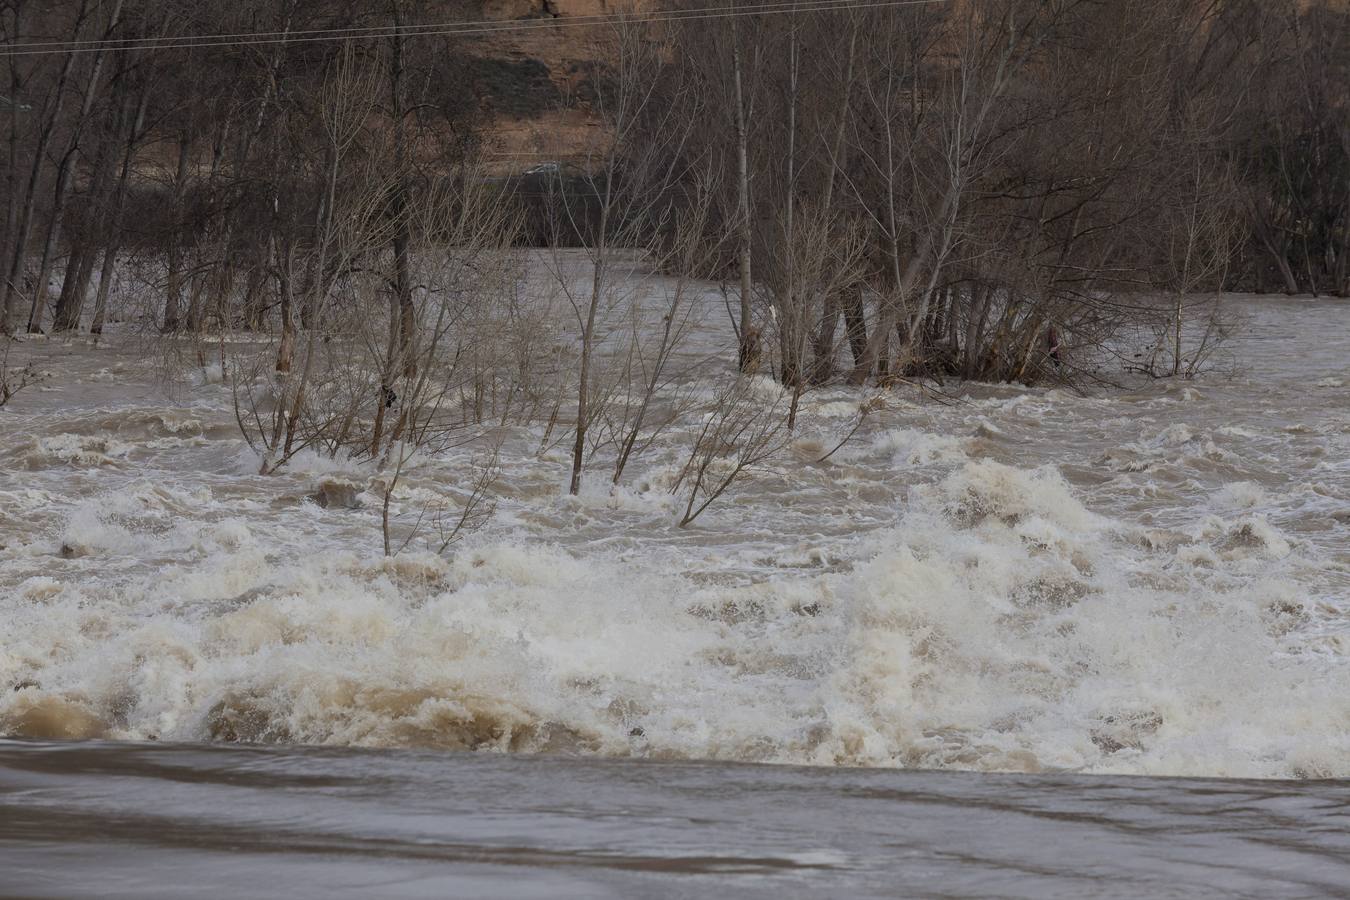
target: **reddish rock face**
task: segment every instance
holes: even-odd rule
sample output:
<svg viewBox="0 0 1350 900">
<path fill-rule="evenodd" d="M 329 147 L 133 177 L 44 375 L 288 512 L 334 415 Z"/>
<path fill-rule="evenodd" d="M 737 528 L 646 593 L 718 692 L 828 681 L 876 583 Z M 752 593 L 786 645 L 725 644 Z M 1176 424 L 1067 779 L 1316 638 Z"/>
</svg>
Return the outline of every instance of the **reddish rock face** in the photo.
<svg viewBox="0 0 1350 900">
<path fill-rule="evenodd" d="M 581 16 L 602 15 L 630 9 L 635 5 L 631 0 L 545 0 L 546 4 L 556 16 Z"/>
<path fill-rule="evenodd" d="M 511 30 L 476 38 L 469 52 L 500 68 L 521 75 L 527 66 L 532 80 L 522 80 L 518 90 L 530 92 L 531 98 L 515 98 L 522 102 L 506 102 L 509 98 L 485 95 L 480 99 L 491 117 L 485 142 L 487 168 L 496 175 L 523 172 L 540 163 L 563 162 L 585 167 L 587 158 L 602 148 L 605 138 L 601 124 L 585 102 L 585 80 L 604 54 L 591 28 L 548 28 L 546 21 L 537 21 L 538 26 Z M 585 16 L 604 16 L 635 9 L 651 8 L 651 0 L 479 0 L 479 18 L 494 21 L 562 19 Z M 544 98 L 537 75 L 544 73 L 556 90 L 552 97 Z"/>
<path fill-rule="evenodd" d="M 482 0 L 482 18 L 490 20 L 505 20 L 530 17 L 546 14 L 544 0 Z"/>
<path fill-rule="evenodd" d="M 649 0 L 480 0 L 483 18 L 497 20 L 547 16 L 562 17 L 605 15 L 648 6 Z"/>
</svg>

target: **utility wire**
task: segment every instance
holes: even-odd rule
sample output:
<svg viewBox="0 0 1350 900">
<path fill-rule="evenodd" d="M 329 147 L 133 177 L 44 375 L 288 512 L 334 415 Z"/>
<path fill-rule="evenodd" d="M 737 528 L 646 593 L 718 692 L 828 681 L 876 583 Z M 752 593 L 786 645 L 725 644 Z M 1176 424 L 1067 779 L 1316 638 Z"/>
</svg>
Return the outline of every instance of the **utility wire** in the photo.
<svg viewBox="0 0 1350 900">
<path fill-rule="evenodd" d="M 705 7 L 696 9 L 529 20 L 486 21 L 402 26 L 379 26 L 213 35 L 183 35 L 152 38 L 116 39 L 11 44 L 0 50 L 0 58 L 24 56 L 150 50 L 235 47 L 278 44 L 292 44 L 392 37 L 447 36 L 480 35 L 573 27 L 592 27 L 623 23 L 651 23 L 747 17 L 775 13 L 803 13 L 930 5 L 951 0 L 782 0 L 731 7 Z"/>
<path fill-rule="evenodd" d="M 698 8 L 657 10 L 577 16 L 568 16 L 563 19 L 503 20 L 486 20 L 413 25 L 346 26 L 333 28 L 284 30 L 280 31 L 223 33 L 204 35 L 186 35 L 132 38 L 139 45 L 149 46 L 158 42 L 191 41 L 220 41 L 280 37 L 290 40 L 309 36 L 338 35 L 334 39 L 397 31 L 405 36 L 431 29 L 474 28 L 482 27 L 489 30 L 520 30 L 549 27 L 564 21 L 568 24 L 604 24 L 611 21 L 648 16 L 733 12 L 753 15 L 768 12 L 786 11 L 806 3 L 822 5 L 855 2 L 860 0 L 762 0 L 752 3 L 740 3 L 730 0 L 730 6 L 725 2 L 718 5 Z M 11 45 L 10 49 L 22 51 L 50 48 L 67 49 L 125 44 L 128 38 L 105 38 L 64 41 L 33 42 Z"/>
</svg>

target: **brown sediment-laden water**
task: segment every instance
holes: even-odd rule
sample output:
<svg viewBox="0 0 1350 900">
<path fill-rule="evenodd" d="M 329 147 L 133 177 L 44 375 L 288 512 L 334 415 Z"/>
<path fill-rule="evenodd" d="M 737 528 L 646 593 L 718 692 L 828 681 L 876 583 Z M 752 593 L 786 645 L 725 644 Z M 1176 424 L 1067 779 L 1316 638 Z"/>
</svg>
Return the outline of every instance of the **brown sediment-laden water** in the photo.
<svg viewBox="0 0 1350 900">
<path fill-rule="evenodd" d="M 190 896 L 611 898 L 784 897 L 1342 897 L 1350 868 L 1350 787 L 1344 783 L 1060 775 L 1026 775 L 590 759 L 311 747 L 126 744 L 0 744 L 0 896 L 141 898 Z"/>
<path fill-rule="evenodd" d="M 32 340 L 15 352 L 51 375 L 0 409 L 0 735 L 0 799 L 6 870 L 28 872 L 31 894 L 94 891 L 85 862 L 125 896 L 149 896 L 146 866 L 189 869 L 261 896 L 272 871 L 314 876 L 312 892 L 511 894 L 516 873 L 549 869 L 536 895 L 694 896 L 733 876 L 742 894 L 818 895 L 833 876 L 859 895 L 894 896 L 896 871 L 908 871 L 916 893 L 1089 894 L 1104 885 L 1122 894 L 1318 896 L 1347 883 L 1344 786 L 1216 779 L 1350 779 L 1350 308 L 1341 300 L 1226 298 L 1241 327 L 1201 378 L 1151 380 L 1110 372 L 1118 387 L 949 386 L 947 400 L 895 388 L 839 451 L 819 461 L 854 424 L 862 395 L 839 387 L 807 393 L 793 443 L 685 530 L 669 490 L 698 421 L 678 421 L 613 490 L 602 473 L 567 498 L 565 449 L 540 449 L 543 424 L 494 428 L 496 510 L 488 524 L 444 556 L 415 543 L 394 559 L 382 556 L 373 465 L 307 453 L 268 477 L 241 438 L 217 367 L 169 383 L 138 339 L 114 337 L 102 346 Z M 415 460 L 393 501 L 401 522 L 469 481 L 482 453 L 468 446 Z M 550 759 L 455 755 L 462 750 L 549 754 Z"/>
</svg>

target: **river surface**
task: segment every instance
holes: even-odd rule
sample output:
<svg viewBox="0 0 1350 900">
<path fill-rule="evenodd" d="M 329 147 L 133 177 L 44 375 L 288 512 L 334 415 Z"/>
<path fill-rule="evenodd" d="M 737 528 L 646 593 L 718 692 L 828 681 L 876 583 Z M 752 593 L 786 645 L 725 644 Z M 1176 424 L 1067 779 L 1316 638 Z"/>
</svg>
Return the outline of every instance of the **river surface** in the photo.
<svg viewBox="0 0 1350 900">
<path fill-rule="evenodd" d="M 670 490 L 699 421 L 680 421 L 610 489 L 602 450 L 579 498 L 565 497 L 568 456 L 535 422 L 490 428 L 499 468 L 492 521 L 444 557 L 415 542 L 393 560 L 381 557 L 374 470 L 364 463 L 309 454 L 269 477 L 241 439 L 219 367 L 169 367 L 144 339 L 21 343 L 10 355 L 51 375 L 0 410 L 0 729 L 0 852 L 16 896 L 151 895 L 188 871 L 205 892 L 264 896 L 282 879 L 314 895 L 703 896 L 732 884 L 739 895 L 1344 896 L 1350 739 L 1350 306 L 1339 300 L 1228 298 L 1225 309 L 1242 326 L 1201 378 L 1153 381 L 1104 370 L 1118 385 L 1087 388 L 948 385 L 941 397 L 906 386 L 865 396 L 830 387 L 807 395 L 793 443 L 684 530 Z M 394 499 L 395 522 L 408 529 L 436 504 L 460 500 L 484 453 L 468 446 L 415 462 Z M 696 374 L 728 367 L 724 324 L 712 299 L 707 326 L 685 353 L 691 397 L 710 389 Z M 870 396 L 880 405 L 828 460 Z"/>
<path fill-rule="evenodd" d="M 1343 783 L 1013 775 L 603 760 L 389 751 L 96 744 L 0 744 L 0 897 L 502 897 L 506 898 L 901 897 L 1343 897 L 1350 894 L 1350 785 Z"/>
</svg>

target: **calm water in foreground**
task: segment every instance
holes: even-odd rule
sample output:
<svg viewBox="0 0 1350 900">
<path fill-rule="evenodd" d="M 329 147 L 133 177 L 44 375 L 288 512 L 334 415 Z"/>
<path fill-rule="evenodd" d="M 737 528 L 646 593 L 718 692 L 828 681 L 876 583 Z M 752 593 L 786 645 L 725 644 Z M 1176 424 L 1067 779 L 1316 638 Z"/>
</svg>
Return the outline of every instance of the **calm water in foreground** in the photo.
<svg viewBox="0 0 1350 900">
<path fill-rule="evenodd" d="M 0 743 L 0 895 L 8 897 L 670 897 L 1350 897 L 1350 783 L 1016 775 L 811 768 L 329 749 L 29 743 Z"/>
</svg>

